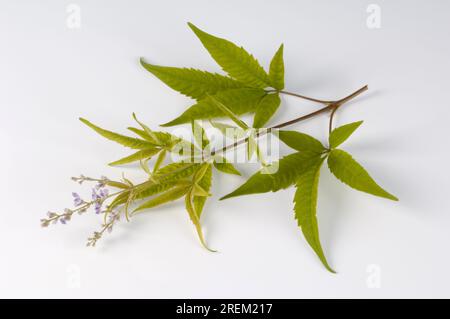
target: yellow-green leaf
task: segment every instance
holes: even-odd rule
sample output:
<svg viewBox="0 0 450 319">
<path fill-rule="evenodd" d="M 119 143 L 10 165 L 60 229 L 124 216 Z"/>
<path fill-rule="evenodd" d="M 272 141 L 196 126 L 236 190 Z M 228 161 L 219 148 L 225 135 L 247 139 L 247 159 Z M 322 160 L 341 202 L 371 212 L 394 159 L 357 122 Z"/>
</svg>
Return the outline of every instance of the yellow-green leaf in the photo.
<svg viewBox="0 0 450 319">
<path fill-rule="evenodd" d="M 206 170 L 201 178 L 197 183 L 197 185 L 207 192 L 209 192 L 211 188 L 212 180 L 212 169 L 211 165 L 208 165 Z M 193 202 L 194 208 L 199 218 L 201 216 L 207 197 L 203 196 L 195 196 L 194 194 L 193 198 Z"/>
<path fill-rule="evenodd" d="M 303 173 L 298 179 L 296 183 L 296 190 L 294 200 L 295 205 L 294 208 L 295 216 L 306 240 L 322 262 L 326 269 L 334 273 L 334 270 L 329 265 L 324 254 L 320 241 L 318 225 L 316 213 L 318 193 L 318 188 L 320 169 L 324 159 L 319 159 L 316 163 Z"/>
<path fill-rule="evenodd" d="M 166 182 L 175 181 L 192 176 L 199 169 L 201 165 L 198 163 L 171 163 L 159 169 L 154 173 L 154 177 L 157 181 L 162 182 Z"/>
<path fill-rule="evenodd" d="M 297 152 L 284 157 L 278 162 L 265 167 L 250 177 L 245 183 L 235 190 L 227 195 L 221 198 L 221 200 L 233 197 L 251 194 L 270 192 L 269 191 L 275 192 L 281 189 L 284 189 L 292 185 L 296 182 L 297 178 L 315 164 L 320 157 L 318 154 L 310 152 Z M 267 172 L 274 172 L 268 175 Z"/>
<path fill-rule="evenodd" d="M 270 86 L 270 82 L 267 74 L 255 58 L 244 49 L 227 40 L 213 36 L 199 29 L 191 23 L 188 23 L 189 26 L 197 36 L 213 58 L 222 68 L 226 72 L 232 77 L 250 86 L 264 88 Z"/>
<path fill-rule="evenodd" d="M 212 252 L 216 252 L 216 251 L 209 248 L 206 244 L 200 222 L 200 218 L 193 204 L 192 203 L 193 199 L 193 195 L 192 192 L 188 192 L 188 194 L 186 194 L 185 201 L 186 209 L 189 215 L 189 216 L 195 227 L 200 241 L 203 247 Z"/>
<path fill-rule="evenodd" d="M 241 120 L 239 118 L 236 114 L 221 101 L 216 98 L 212 96 L 208 96 L 211 100 L 216 106 L 218 108 L 237 125 L 241 128 L 245 130 L 249 128 L 248 125 Z"/>
<path fill-rule="evenodd" d="M 186 194 L 189 189 L 189 187 L 184 185 L 182 186 L 177 186 L 145 202 L 136 208 L 133 212 L 133 214 L 140 211 L 158 206 L 169 202 L 174 201 L 182 197 Z"/>
<path fill-rule="evenodd" d="M 104 137 L 110 140 L 118 143 L 124 146 L 134 149 L 141 149 L 150 148 L 154 147 L 154 144 L 144 140 L 139 139 L 126 136 L 106 130 L 99 127 L 93 124 L 86 119 L 80 118 L 80 121 L 87 125 L 99 134 Z"/>
<path fill-rule="evenodd" d="M 270 119 L 275 113 L 279 107 L 281 102 L 279 95 L 276 93 L 272 94 L 268 94 L 260 100 L 259 104 L 256 110 L 253 122 L 253 128 L 260 128 L 264 126 Z"/>
<path fill-rule="evenodd" d="M 230 163 L 223 157 L 217 155 L 213 163 L 214 167 L 218 170 L 224 173 L 232 174 L 237 175 L 241 175 L 239 171 Z"/>
<path fill-rule="evenodd" d="M 309 151 L 317 153 L 322 153 L 325 149 L 321 142 L 313 137 L 307 134 L 295 131 L 288 131 L 280 130 L 278 133 L 278 138 L 284 143 L 288 146 L 298 151 Z"/>
<path fill-rule="evenodd" d="M 198 122 L 194 120 L 191 122 L 193 137 L 194 135 L 194 140 L 199 147 L 203 150 L 210 144 L 210 142 L 208 138 L 204 129 Z"/>
<path fill-rule="evenodd" d="M 255 111 L 260 100 L 266 93 L 263 89 L 244 88 L 242 89 L 234 89 L 218 92 L 214 97 L 214 99 L 218 100 L 227 106 L 234 114 L 239 115 Z M 222 110 L 218 108 L 216 104 L 211 97 L 207 97 L 193 105 L 177 118 L 167 123 L 160 125 L 165 127 L 189 123 L 193 120 L 200 119 L 210 119 L 227 116 Z"/>
<path fill-rule="evenodd" d="M 362 121 L 358 121 L 341 126 L 333 130 L 330 134 L 329 138 L 329 142 L 330 148 L 335 148 L 337 147 L 350 137 L 355 130 L 364 122 Z"/>
<path fill-rule="evenodd" d="M 191 98 L 199 100 L 205 97 L 206 94 L 213 95 L 220 91 L 236 88 L 240 88 L 245 86 L 244 84 L 228 77 L 217 74 L 190 68 L 180 68 L 154 65 L 146 63 L 142 57 L 139 61 L 143 67 L 154 75 L 171 88 Z"/>
<path fill-rule="evenodd" d="M 352 158 L 352 156 L 343 150 L 335 149 L 330 152 L 328 159 L 328 166 L 330 170 L 340 181 L 357 190 L 381 197 L 396 201 L 399 199 L 379 186 L 362 166 Z"/>
<path fill-rule="evenodd" d="M 126 164 L 141 160 L 146 159 L 151 157 L 160 151 L 160 149 L 158 148 L 149 148 L 151 149 L 146 149 L 138 151 L 128 156 L 113 162 L 109 163 L 109 165 L 113 166 Z"/>
<path fill-rule="evenodd" d="M 284 69 L 283 48 L 283 44 L 282 44 L 277 51 L 272 59 L 271 63 L 270 64 L 269 74 L 268 74 L 270 82 L 272 87 L 278 90 L 282 90 L 284 87 Z"/>
<path fill-rule="evenodd" d="M 224 136 L 234 140 L 244 138 L 246 135 L 246 130 L 242 129 L 238 127 L 222 123 L 210 121 L 211 125 L 215 128 L 219 130 Z"/>
</svg>

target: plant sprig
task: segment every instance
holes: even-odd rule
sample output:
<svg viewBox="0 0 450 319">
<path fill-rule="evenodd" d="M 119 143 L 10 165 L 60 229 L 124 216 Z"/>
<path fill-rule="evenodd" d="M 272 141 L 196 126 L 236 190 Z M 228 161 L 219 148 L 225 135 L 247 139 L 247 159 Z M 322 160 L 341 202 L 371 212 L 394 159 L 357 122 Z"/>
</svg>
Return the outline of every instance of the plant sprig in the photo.
<svg viewBox="0 0 450 319">
<path fill-rule="evenodd" d="M 201 224 L 202 213 L 212 189 L 212 169 L 228 174 L 241 175 L 225 156 L 227 152 L 245 144 L 247 148 L 247 160 L 255 155 L 262 167 L 239 187 L 221 198 L 221 200 L 245 195 L 279 191 L 293 186 L 296 190 L 294 197 L 294 216 L 308 243 L 328 270 L 334 272 L 327 260 L 321 245 L 316 214 L 320 171 L 325 160 L 331 173 L 340 181 L 357 190 L 392 200 L 398 200 L 395 196 L 381 188 L 363 167 L 347 152 L 339 148 L 361 125 L 362 121 L 350 123 L 333 129 L 333 120 L 340 107 L 368 89 L 366 85 L 343 98 L 332 100 L 318 99 L 285 90 L 284 73 L 283 44 L 279 47 L 272 59 L 267 73 L 257 59 L 243 48 L 225 39 L 210 35 L 189 22 L 189 26 L 213 58 L 227 75 L 223 75 L 195 69 L 160 66 L 148 63 L 142 57 L 140 61 L 143 67 L 173 89 L 195 100 L 194 104 L 176 118 L 161 125 L 165 127 L 183 124 L 191 124 L 193 140 L 189 141 L 166 132 L 152 130 L 132 113 L 137 126 L 128 128 L 136 137 L 116 133 L 102 128 L 81 117 L 83 123 L 105 138 L 131 149 L 133 153 L 109 163 L 114 166 L 138 162 L 144 173 L 144 180 L 136 184 L 123 176 L 118 180 L 111 180 L 107 177 L 95 178 L 83 176 L 71 178 L 77 183 L 94 182 L 91 200 L 84 200 L 77 193 L 73 193 L 75 209 L 66 208 L 62 213 L 50 212 L 40 223 L 45 227 L 56 222 L 67 223 L 75 213 L 83 214 L 92 207 L 97 214 L 103 214 L 101 229 L 88 238 L 87 246 L 94 246 L 105 232 L 110 232 L 123 214 L 127 222 L 137 214 L 173 201 L 184 198 L 187 213 L 193 223 L 202 246 L 211 251 L 215 251 L 207 245 Z M 287 95 L 324 105 L 317 110 L 277 125 L 266 125 L 281 106 L 281 95 Z M 327 145 L 305 133 L 280 129 L 325 113 L 330 113 L 328 127 L 329 135 Z M 267 162 L 259 144 L 259 139 L 265 135 L 274 135 L 294 151 L 274 162 Z M 227 138 L 232 138 L 233 142 L 218 149 L 211 149 L 210 140 L 199 120 L 207 120 Z M 249 125 L 242 120 L 241 115 L 253 113 L 253 125 Z M 226 118 L 232 121 L 235 125 L 218 122 L 218 118 Z M 148 167 L 154 157 L 153 168 Z M 111 187 L 117 191 L 110 192 Z"/>
</svg>

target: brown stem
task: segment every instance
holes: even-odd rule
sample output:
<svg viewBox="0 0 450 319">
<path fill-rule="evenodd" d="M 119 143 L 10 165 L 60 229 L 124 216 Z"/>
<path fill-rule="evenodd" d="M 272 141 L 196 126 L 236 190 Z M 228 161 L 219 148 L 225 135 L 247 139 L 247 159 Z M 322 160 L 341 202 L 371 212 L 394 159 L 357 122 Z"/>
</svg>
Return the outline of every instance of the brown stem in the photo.
<svg viewBox="0 0 450 319">
<path fill-rule="evenodd" d="M 306 100 L 323 104 L 329 104 L 334 102 L 335 101 L 322 100 L 302 95 L 295 93 L 290 92 L 281 90 L 271 90 L 266 92 L 277 92 L 283 94 L 292 96 L 300 98 Z"/>
<path fill-rule="evenodd" d="M 335 106 L 331 112 L 329 122 L 329 135 L 332 132 L 333 122 L 334 115 L 336 112 L 338 108 L 336 105 L 336 108 Z"/>
<path fill-rule="evenodd" d="M 273 129 L 277 129 L 281 128 L 300 122 L 331 110 L 336 110 L 345 103 L 351 100 L 359 95 L 368 89 L 367 84 L 365 86 L 345 97 L 336 101 L 331 101 L 324 107 L 318 110 L 308 114 L 286 122 L 276 125 L 256 134 L 256 138 L 265 135 Z M 210 154 L 211 157 L 218 153 L 223 153 L 230 149 L 232 149 L 238 146 L 247 142 L 249 138 L 245 138 L 228 145 L 218 150 L 213 150 Z"/>
</svg>

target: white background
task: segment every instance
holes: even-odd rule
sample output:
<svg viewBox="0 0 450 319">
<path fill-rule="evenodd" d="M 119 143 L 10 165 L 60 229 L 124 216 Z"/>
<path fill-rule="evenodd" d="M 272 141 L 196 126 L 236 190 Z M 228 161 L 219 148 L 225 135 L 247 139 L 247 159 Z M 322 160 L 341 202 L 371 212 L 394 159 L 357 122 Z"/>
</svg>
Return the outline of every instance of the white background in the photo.
<svg viewBox="0 0 450 319">
<path fill-rule="evenodd" d="M 66 23 L 68 1 L 11 1 L 0 0 L 0 142 L 1 146 L 0 297 L 203 297 L 273 297 L 280 298 L 329 297 L 450 297 L 450 238 L 448 146 L 450 107 L 448 100 L 450 43 L 448 39 L 450 3 L 446 1 L 376 1 L 381 9 L 381 29 L 369 29 L 366 24 L 369 1 L 75 1 L 81 9 L 81 29 L 69 29 Z M 321 178 L 318 216 L 323 246 L 330 262 L 339 274 L 333 276 L 325 270 L 304 240 L 293 217 L 292 206 L 293 188 L 286 191 L 217 202 L 218 198 L 243 182 L 244 178 L 214 175 L 214 196 L 207 204 L 203 222 L 208 242 L 219 253 L 209 253 L 199 245 L 194 229 L 181 203 L 154 210 L 121 224 L 94 249 L 84 247 L 86 238 L 100 226 L 100 219 L 92 214 L 76 218 L 68 225 L 40 229 L 39 220 L 49 210 L 59 210 L 72 204 L 71 191 L 89 194 L 89 189 L 73 184 L 68 177 L 81 174 L 119 178 L 122 171 L 137 182 L 144 177 L 137 167 L 110 168 L 104 164 L 127 154 L 127 150 L 96 135 L 76 119 L 83 116 L 102 126 L 122 132 L 133 123 L 130 115 L 133 111 L 154 128 L 180 114 L 192 101 L 168 88 L 138 65 L 140 55 L 156 64 L 193 67 L 214 71 L 221 71 L 185 24 L 190 21 L 212 34 L 225 37 L 244 46 L 266 66 L 281 42 L 285 43 L 286 87 L 291 91 L 326 99 L 339 98 L 368 83 L 371 90 L 342 109 L 337 116 L 337 125 L 363 119 L 365 123 L 343 147 L 354 155 L 386 189 L 401 198 L 397 203 L 359 193 L 336 181 L 324 167 Z M 273 120 L 273 124 L 301 115 L 319 106 L 284 96 L 282 109 Z M 325 139 L 327 116 L 323 116 L 292 127 Z M 254 168 L 239 167 L 249 176 Z M 370 284 L 374 278 L 379 280 L 379 288 Z"/>
</svg>

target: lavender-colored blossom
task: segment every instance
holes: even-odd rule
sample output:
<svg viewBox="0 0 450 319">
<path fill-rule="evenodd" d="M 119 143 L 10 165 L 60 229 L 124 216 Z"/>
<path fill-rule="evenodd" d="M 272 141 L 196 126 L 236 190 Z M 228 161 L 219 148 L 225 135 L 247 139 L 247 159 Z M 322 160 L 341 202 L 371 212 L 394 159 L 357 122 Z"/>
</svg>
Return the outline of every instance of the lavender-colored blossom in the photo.
<svg viewBox="0 0 450 319">
<path fill-rule="evenodd" d="M 52 218 L 56 216 L 57 214 L 53 212 L 49 212 L 51 211 L 47 212 L 47 216 L 50 218 Z"/>
<path fill-rule="evenodd" d="M 99 190 L 99 195 L 102 199 L 103 198 L 107 197 L 109 193 L 108 189 L 104 188 L 103 188 Z"/>
<path fill-rule="evenodd" d="M 92 200 L 95 201 L 95 213 L 100 215 L 102 208 L 103 201 L 107 196 L 108 198 L 109 190 L 103 187 L 97 188 L 97 186 L 92 189 Z"/>
<path fill-rule="evenodd" d="M 93 201 L 94 201 L 100 198 L 98 194 L 97 193 L 96 189 L 94 188 L 92 189 L 92 193 L 91 197 Z"/>
<path fill-rule="evenodd" d="M 74 206 L 80 206 L 84 204 L 85 202 L 85 201 L 81 199 L 81 198 L 78 193 L 72 192 L 72 195 L 74 199 Z"/>
<path fill-rule="evenodd" d="M 100 214 L 101 213 L 102 205 L 100 202 L 96 202 L 95 205 L 95 212 L 96 214 Z"/>
</svg>

